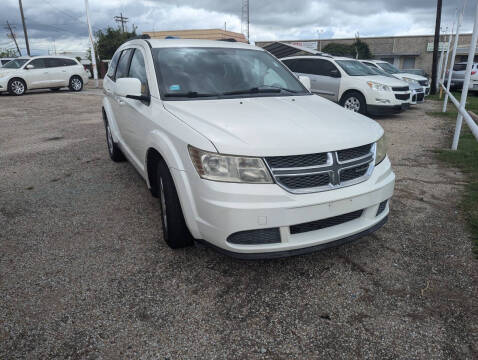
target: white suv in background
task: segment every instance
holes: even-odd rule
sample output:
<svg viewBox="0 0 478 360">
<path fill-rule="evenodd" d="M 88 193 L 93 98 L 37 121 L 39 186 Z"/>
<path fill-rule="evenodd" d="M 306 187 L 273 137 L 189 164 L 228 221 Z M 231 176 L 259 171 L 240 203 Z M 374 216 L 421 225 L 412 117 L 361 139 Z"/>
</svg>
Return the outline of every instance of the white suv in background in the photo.
<svg viewBox="0 0 478 360">
<path fill-rule="evenodd" d="M 359 60 L 363 63 L 368 66 L 376 67 L 394 76 L 398 79 L 405 81 L 408 83 L 413 83 L 422 86 L 425 96 L 429 95 L 430 91 L 430 85 L 429 81 L 426 77 L 410 73 L 403 72 L 391 64 L 385 61 L 381 60 Z"/>
<path fill-rule="evenodd" d="M 307 78 L 298 79 L 279 61 L 263 49 L 248 44 L 200 40 L 150 40 L 139 39 L 126 42 L 115 53 L 104 81 L 103 113 L 108 151 L 113 162 L 128 159 L 146 181 L 154 196 L 159 197 L 164 239 L 171 248 L 193 245 L 194 239 L 225 253 L 242 258 L 269 258 L 300 254 L 351 241 L 378 229 L 387 219 L 395 178 L 385 149 L 384 131 L 378 123 L 359 114 L 354 113 L 309 92 Z"/>
<path fill-rule="evenodd" d="M 11 95 L 23 95 L 27 90 L 32 89 L 50 88 L 52 90 L 58 90 L 63 87 L 68 87 L 73 91 L 81 91 L 83 87 L 88 81 L 88 77 L 82 65 L 75 59 L 57 56 L 39 56 L 31 58 L 17 58 L 4 65 L 0 70 L 0 92 L 8 91 Z"/>
<path fill-rule="evenodd" d="M 349 58 L 325 56 L 295 56 L 281 59 L 283 63 L 298 75 L 305 75 L 310 78 L 312 92 L 338 103 L 350 110 L 364 114 L 382 115 L 398 113 L 409 107 L 411 96 L 408 84 L 400 80 L 378 75 L 360 62 Z"/>
</svg>

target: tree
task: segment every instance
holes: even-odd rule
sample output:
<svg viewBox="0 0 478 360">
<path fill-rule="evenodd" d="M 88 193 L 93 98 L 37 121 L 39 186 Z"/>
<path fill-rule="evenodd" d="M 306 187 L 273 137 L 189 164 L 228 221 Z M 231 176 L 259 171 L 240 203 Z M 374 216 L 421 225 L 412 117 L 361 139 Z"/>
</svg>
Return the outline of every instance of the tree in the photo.
<svg viewBox="0 0 478 360">
<path fill-rule="evenodd" d="M 119 29 L 115 29 L 111 27 L 107 27 L 107 28 L 103 30 L 99 30 L 95 32 L 96 43 L 95 46 L 96 54 L 99 59 L 111 59 L 118 47 L 126 41 L 137 36 L 135 28 L 131 33 L 127 31 L 123 32 Z"/>
<path fill-rule="evenodd" d="M 5 49 L 0 49 L 0 58 L 8 58 L 17 57 L 17 53 L 14 49 L 10 49 L 4 48 Z"/>
<path fill-rule="evenodd" d="M 322 50 L 324 52 L 334 56 L 341 56 L 350 57 L 353 55 L 351 46 L 349 45 L 337 43 L 332 42 L 323 47 Z"/>
<path fill-rule="evenodd" d="M 368 44 L 362 41 L 357 37 L 354 43 L 350 45 L 343 44 L 337 43 L 332 42 L 323 47 L 323 52 L 327 53 L 334 56 L 341 56 L 362 59 L 369 59 L 374 58 L 369 48 Z"/>
</svg>

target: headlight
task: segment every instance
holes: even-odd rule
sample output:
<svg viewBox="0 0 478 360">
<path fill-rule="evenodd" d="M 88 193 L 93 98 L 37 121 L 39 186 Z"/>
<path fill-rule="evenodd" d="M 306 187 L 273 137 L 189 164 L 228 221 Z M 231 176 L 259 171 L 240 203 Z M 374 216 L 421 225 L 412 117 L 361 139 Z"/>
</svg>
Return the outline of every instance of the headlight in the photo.
<svg viewBox="0 0 478 360">
<path fill-rule="evenodd" d="M 255 157 L 247 157 L 224 155 L 205 151 L 189 146 L 188 148 L 191 159 L 200 177 L 204 179 L 223 182 L 246 183 L 273 183 L 270 175 L 262 159 Z"/>
<path fill-rule="evenodd" d="M 410 83 L 414 84 L 418 84 L 419 82 L 417 80 L 405 77 L 402 78 L 402 79 L 407 82 Z"/>
<path fill-rule="evenodd" d="M 385 133 L 376 143 L 376 152 L 375 165 L 377 165 L 381 162 L 383 161 L 386 156 L 387 152 L 386 142 Z"/>
<path fill-rule="evenodd" d="M 367 82 L 367 83 L 370 88 L 377 91 L 392 91 L 391 87 L 390 86 L 379 83 L 374 82 L 370 81 Z"/>
</svg>

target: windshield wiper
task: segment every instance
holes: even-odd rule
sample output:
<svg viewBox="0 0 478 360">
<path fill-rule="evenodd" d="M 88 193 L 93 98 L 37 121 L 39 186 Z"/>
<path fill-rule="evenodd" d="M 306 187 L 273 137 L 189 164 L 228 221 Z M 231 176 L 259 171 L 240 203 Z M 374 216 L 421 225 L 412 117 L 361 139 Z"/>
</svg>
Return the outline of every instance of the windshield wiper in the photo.
<svg viewBox="0 0 478 360">
<path fill-rule="evenodd" d="M 186 97 L 190 98 L 203 97 L 213 97 L 218 96 L 221 94 L 213 93 L 201 93 L 194 91 L 188 91 L 190 92 L 174 93 L 168 93 L 164 94 L 164 97 Z"/>
<path fill-rule="evenodd" d="M 267 86 L 269 87 L 255 87 L 248 89 L 239 90 L 227 92 L 224 92 L 223 95 L 232 95 L 245 94 L 266 93 L 279 93 L 283 91 L 284 91 L 292 93 L 297 93 L 297 91 L 279 87 Z"/>
</svg>

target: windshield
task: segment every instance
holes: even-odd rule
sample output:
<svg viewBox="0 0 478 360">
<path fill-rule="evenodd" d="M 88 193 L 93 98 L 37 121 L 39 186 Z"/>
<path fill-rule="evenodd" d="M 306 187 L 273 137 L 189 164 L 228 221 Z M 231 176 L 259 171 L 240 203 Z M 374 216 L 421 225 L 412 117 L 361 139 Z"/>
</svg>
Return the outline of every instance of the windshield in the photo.
<svg viewBox="0 0 478 360">
<path fill-rule="evenodd" d="M 336 62 L 348 75 L 353 76 L 358 76 L 377 75 L 376 73 L 372 71 L 369 67 L 356 60 L 336 60 Z"/>
<path fill-rule="evenodd" d="M 180 100 L 196 98 L 224 98 L 236 96 L 244 97 L 306 95 L 310 94 L 294 75 L 288 71 L 283 64 L 264 51 L 229 48 L 177 48 L 159 48 L 153 49 L 153 56 L 158 75 L 158 83 L 163 97 L 169 100 Z"/>
<path fill-rule="evenodd" d="M 389 63 L 385 62 L 382 63 L 378 63 L 379 66 L 386 72 L 390 74 L 396 74 L 402 72 L 394 66 Z"/>
<path fill-rule="evenodd" d="M 373 66 L 366 65 L 369 69 L 377 75 L 386 76 L 386 77 L 395 78 L 395 77 L 388 73 L 380 69 Z"/>
<path fill-rule="evenodd" d="M 16 59 L 10 61 L 2 67 L 5 68 L 17 69 L 19 68 L 25 64 L 29 59 Z"/>
</svg>

